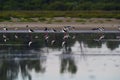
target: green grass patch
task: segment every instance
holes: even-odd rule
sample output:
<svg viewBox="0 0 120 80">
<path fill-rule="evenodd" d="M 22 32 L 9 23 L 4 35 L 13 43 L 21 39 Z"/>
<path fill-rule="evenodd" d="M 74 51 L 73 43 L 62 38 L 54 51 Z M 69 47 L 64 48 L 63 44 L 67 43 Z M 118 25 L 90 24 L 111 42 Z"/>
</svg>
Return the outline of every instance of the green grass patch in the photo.
<svg viewBox="0 0 120 80">
<path fill-rule="evenodd" d="M 74 17 L 79 18 L 77 17 L 82 18 L 115 18 L 120 19 L 120 11 L 1 11 L 0 14 L 0 19 L 9 20 L 10 17 L 19 18 L 41 18 L 38 20 L 43 21 L 45 21 L 45 16 L 46 18 L 61 17 L 71 17 L 72 19 L 72 17 L 76 18 Z"/>
<path fill-rule="evenodd" d="M 46 21 L 46 18 L 42 17 L 41 18 L 40 16 L 39 21 L 42 22 Z"/>
<path fill-rule="evenodd" d="M 71 22 L 71 20 L 66 20 L 66 22 Z"/>
<path fill-rule="evenodd" d="M 34 19 L 30 18 L 19 18 L 20 20 L 20 22 L 36 22 Z"/>
<path fill-rule="evenodd" d="M 0 22 L 4 22 L 5 20 L 4 19 L 0 19 Z"/>
<path fill-rule="evenodd" d="M 20 22 L 28 22 L 28 20 L 24 18 L 20 18 Z"/>
<path fill-rule="evenodd" d="M 11 18 L 9 17 L 2 17 L 1 19 L 0 17 L 0 22 L 9 21 L 11 21 Z"/>
<path fill-rule="evenodd" d="M 63 22 L 63 20 L 54 20 L 54 22 Z"/>
<path fill-rule="evenodd" d="M 82 22 L 83 23 L 87 21 L 83 19 L 74 20 L 77 22 Z"/>
<path fill-rule="evenodd" d="M 106 19 L 106 21 L 112 21 L 112 19 Z"/>
<path fill-rule="evenodd" d="M 47 24 L 51 24 L 53 22 L 53 18 L 49 18 L 51 19 L 47 20 Z"/>
<path fill-rule="evenodd" d="M 97 23 L 104 23 L 104 21 L 102 20 L 98 20 Z"/>
</svg>

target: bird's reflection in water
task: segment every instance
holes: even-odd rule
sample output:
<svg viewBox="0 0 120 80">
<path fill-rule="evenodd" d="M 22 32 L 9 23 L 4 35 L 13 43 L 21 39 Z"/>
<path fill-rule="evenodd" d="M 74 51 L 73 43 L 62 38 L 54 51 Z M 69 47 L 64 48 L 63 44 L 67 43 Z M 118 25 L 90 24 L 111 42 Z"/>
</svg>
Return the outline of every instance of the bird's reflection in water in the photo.
<svg viewBox="0 0 120 80">
<path fill-rule="evenodd" d="M 64 45 L 66 46 L 63 47 L 63 51 L 61 55 L 62 55 L 61 58 L 61 66 L 60 73 L 63 73 L 68 72 L 74 74 L 77 72 L 77 66 L 76 66 L 73 54 L 71 47 L 68 45 L 67 40 L 65 44 Z"/>
<path fill-rule="evenodd" d="M 15 57 L 14 55 L 14 59 L 5 60 L 1 60 L 0 63 L 1 63 L 0 68 L 0 80 L 14 80 L 18 78 L 19 77 L 21 77 L 22 80 L 32 80 L 32 76 L 30 72 L 32 70 L 33 70 L 37 73 L 41 73 L 39 72 L 44 73 L 45 71 L 45 66 L 46 58 L 42 59 L 44 58 L 41 56 L 45 56 L 43 55 L 40 53 L 39 52 L 40 56 L 39 54 L 39 59 L 35 59 L 35 57 L 38 57 L 38 55 L 34 56 L 36 55 L 32 56 L 34 57 L 34 60 L 31 60 L 31 57 L 33 57 L 28 54 L 29 55 L 25 57 L 27 58 L 23 57 Z M 23 52 L 25 53 L 21 53 L 21 55 L 24 54 L 28 53 L 32 54 L 32 51 L 27 50 L 25 51 Z M 12 52 L 15 52 L 13 49 Z M 33 53 L 34 54 L 38 54 L 37 53 Z M 25 59 L 27 60 L 22 60 Z"/>
<path fill-rule="evenodd" d="M 18 64 L 15 63 L 15 61 L 3 61 L 5 62 L 0 62 L 2 63 L 0 69 L 0 79 L 3 80 L 12 80 L 16 78 L 18 74 L 19 70 L 18 68 Z"/>
</svg>

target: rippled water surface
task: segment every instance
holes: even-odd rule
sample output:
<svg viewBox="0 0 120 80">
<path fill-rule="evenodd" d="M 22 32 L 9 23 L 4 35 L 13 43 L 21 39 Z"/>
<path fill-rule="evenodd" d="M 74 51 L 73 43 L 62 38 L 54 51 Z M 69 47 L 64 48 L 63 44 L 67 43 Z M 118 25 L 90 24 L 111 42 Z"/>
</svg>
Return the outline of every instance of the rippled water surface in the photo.
<svg viewBox="0 0 120 80">
<path fill-rule="evenodd" d="M 59 34 L 50 34 L 46 33 L 38 34 L 9 34 L 5 33 L 7 34 L 0 34 L 0 80 L 120 80 L 120 43 L 119 34 L 69 34 L 65 33 Z M 103 39 L 99 40 L 102 35 L 104 35 Z"/>
</svg>

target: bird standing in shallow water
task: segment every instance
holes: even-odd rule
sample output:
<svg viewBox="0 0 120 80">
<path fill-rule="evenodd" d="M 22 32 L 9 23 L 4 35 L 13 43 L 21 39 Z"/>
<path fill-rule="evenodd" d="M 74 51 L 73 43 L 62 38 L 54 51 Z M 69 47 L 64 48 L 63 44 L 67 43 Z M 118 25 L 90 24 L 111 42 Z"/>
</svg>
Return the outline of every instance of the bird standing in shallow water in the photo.
<svg viewBox="0 0 120 80">
<path fill-rule="evenodd" d="M 64 47 L 64 46 L 66 42 L 67 41 L 63 41 L 62 43 L 62 47 Z"/>
<path fill-rule="evenodd" d="M 28 44 L 28 46 L 31 46 L 32 42 L 31 40 Z"/>
<path fill-rule="evenodd" d="M 103 39 L 105 36 L 103 34 L 101 37 L 100 35 L 99 41 Z"/>
<path fill-rule="evenodd" d="M 45 27 L 44 31 L 48 31 L 48 29 L 49 28 Z"/>
<path fill-rule="evenodd" d="M 62 32 L 68 32 L 68 30 L 64 27 L 62 30 Z"/>
<path fill-rule="evenodd" d="M 3 37 L 5 43 L 8 39 L 6 35 L 4 33 L 3 36 Z"/>
<path fill-rule="evenodd" d="M 14 38 L 15 37 L 17 40 L 18 36 L 15 34 Z"/>
<path fill-rule="evenodd" d="M 3 30 L 7 31 L 8 30 L 5 26 L 3 29 Z"/>
<path fill-rule="evenodd" d="M 49 38 L 48 34 L 45 34 L 44 38 L 47 43 L 48 43 L 49 39 Z"/>
<path fill-rule="evenodd" d="M 98 28 L 100 31 L 104 31 L 105 30 L 104 27 L 100 27 Z"/>
<path fill-rule="evenodd" d="M 52 46 L 55 42 L 55 40 L 52 40 L 51 43 Z"/>
<path fill-rule="evenodd" d="M 3 34 L 3 38 L 7 38 L 7 36 Z"/>
<path fill-rule="evenodd" d="M 6 40 L 8 39 L 4 39 L 4 42 L 8 41 Z"/>
<path fill-rule="evenodd" d="M 28 29 L 28 32 L 35 32 L 31 29 Z"/>
<path fill-rule="evenodd" d="M 63 39 L 67 39 L 71 36 L 69 34 L 65 34 L 63 38 Z"/>
<path fill-rule="evenodd" d="M 54 32 L 58 31 L 57 30 L 53 28 L 52 31 Z"/>
<path fill-rule="evenodd" d="M 46 40 L 50 37 L 46 34 L 45 37 Z"/>
</svg>

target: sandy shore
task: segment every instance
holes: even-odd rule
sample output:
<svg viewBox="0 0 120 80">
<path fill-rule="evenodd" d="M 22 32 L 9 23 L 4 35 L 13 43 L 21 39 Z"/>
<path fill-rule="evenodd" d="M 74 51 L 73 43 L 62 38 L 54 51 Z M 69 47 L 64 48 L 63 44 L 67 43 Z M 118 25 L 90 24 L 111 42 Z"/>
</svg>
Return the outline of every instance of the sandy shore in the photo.
<svg viewBox="0 0 120 80">
<path fill-rule="evenodd" d="M 35 29 L 43 29 L 45 27 L 59 29 L 61 29 L 65 26 L 72 26 L 76 28 L 78 31 L 78 29 L 81 30 L 87 30 L 100 27 L 103 27 L 107 30 L 114 30 L 118 29 L 118 26 L 120 26 L 120 23 L 87 23 L 83 24 L 79 23 L 56 23 L 48 24 L 36 22 L 0 22 L 0 28 L 2 31 L 3 27 L 7 27 L 9 29 L 26 29 L 26 25 L 28 25 L 30 28 Z"/>
</svg>

